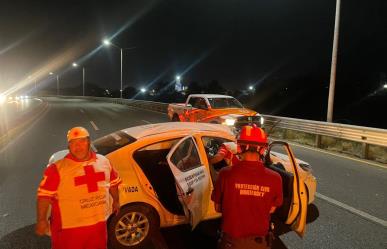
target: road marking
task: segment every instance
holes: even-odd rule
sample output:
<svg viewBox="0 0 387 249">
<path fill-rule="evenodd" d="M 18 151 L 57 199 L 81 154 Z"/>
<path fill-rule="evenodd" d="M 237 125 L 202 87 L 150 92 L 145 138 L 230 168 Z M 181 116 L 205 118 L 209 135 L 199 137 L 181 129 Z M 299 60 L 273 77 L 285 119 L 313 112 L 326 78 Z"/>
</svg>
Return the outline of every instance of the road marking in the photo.
<svg viewBox="0 0 387 249">
<path fill-rule="evenodd" d="M 316 192 L 315 196 L 320 199 L 324 200 L 332 204 L 348 211 L 352 213 L 362 217 L 368 220 L 379 224 L 385 227 L 387 227 L 387 221 L 384 220 L 371 215 L 367 213 L 360 210 L 354 208 L 348 205 L 338 201 L 326 196 Z"/>
<path fill-rule="evenodd" d="M 148 124 L 152 124 L 152 123 L 146 120 L 141 120 L 144 122 Z"/>
<path fill-rule="evenodd" d="M 99 129 L 96 124 L 92 121 L 90 121 L 91 124 L 96 131 L 100 130 Z"/>
<path fill-rule="evenodd" d="M 84 113 L 84 110 L 82 109 L 79 110 L 81 111 L 79 112 Z"/>
<path fill-rule="evenodd" d="M 288 142 L 289 144 L 307 149 L 311 150 L 316 151 L 334 156 L 335 156 L 351 160 L 358 162 L 364 163 L 373 166 L 385 169 L 387 169 L 387 165 L 386 167 L 385 165 L 373 162 L 371 162 L 364 160 L 358 159 L 351 157 L 339 154 L 338 154 L 324 150 L 315 148 L 302 145 L 290 142 Z"/>
</svg>

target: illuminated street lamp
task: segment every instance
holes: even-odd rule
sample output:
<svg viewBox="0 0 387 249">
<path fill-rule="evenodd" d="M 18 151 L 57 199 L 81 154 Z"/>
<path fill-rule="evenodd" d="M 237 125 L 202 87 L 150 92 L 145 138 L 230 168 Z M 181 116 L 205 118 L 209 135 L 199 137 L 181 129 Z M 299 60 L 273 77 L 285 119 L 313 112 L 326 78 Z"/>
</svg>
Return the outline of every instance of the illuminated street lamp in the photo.
<svg viewBox="0 0 387 249">
<path fill-rule="evenodd" d="M 85 68 L 83 65 L 82 70 L 82 88 L 83 96 L 85 96 Z M 78 67 L 78 64 L 74 62 L 73 64 L 72 62 L 72 66 L 75 68 Z"/>
<path fill-rule="evenodd" d="M 181 82 L 181 77 L 180 75 L 176 75 L 175 79 L 176 79 L 175 87 L 175 91 L 180 92 L 184 89 L 183 88 Z"/>
<path fill-rule="evenodd" d="M 254 87 L 253 86 L 249 86 L 249 90 L 252 90 L 250 91 L 254 90 Z"/>
<path fill-rule="evenodd" d="M 387 89 L 387 84 L 384 84 L 383 88 L 386 89 Z"/>
<path fill-rule="evenodd" d="M 59 75 L 56 75 L 57 85 L 57 95 L 59 95 L 59 86 L 60 88 L 59 81 Z M 49 75 L 54 75 L 54 73 L 53 72 L 49 72 Z"/>
<path fill-rule="evenodd" d="M 144 92 L 145 94 L 146 90 L 145 88 L 141 88 L 140 90 L 143 94 Z"/>
<path fill-rule="evenodd" d="M 120 98 L 122 98 L 123 88 L 122 90 L 123 86 L 123 76 L 122 78 L 123 74 L 123 49 L 112 43 L 109 40 L 105 39 L 104 38 L 103 43 L 105 46 L 109 46 L 112 45 L 120 50 L 120 54 L 121 62 L 120 61 L 121 66 L 120 81 Z"/>
</svg>

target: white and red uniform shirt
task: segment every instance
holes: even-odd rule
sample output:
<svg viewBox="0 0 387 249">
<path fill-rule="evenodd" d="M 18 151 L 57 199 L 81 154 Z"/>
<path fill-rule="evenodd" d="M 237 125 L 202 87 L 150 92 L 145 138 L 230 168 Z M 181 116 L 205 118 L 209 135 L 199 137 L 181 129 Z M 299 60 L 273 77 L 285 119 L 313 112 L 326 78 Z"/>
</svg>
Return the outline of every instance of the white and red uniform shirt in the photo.
<svg viewBox="0 0 387 249">
<path fill-rule="evenodd" d="M 87 226 L 93 225 L 101 222 L 105 222 L 110 214 L 111 210 L 109 188 L 118 185 L 121 181 L 117 173 L 111 165 L 108 159 L 101 155 L 96 154 L 93 152 L 91 158 L 86 161 L 79 161 L 70 154 L 64 158 L 47 167 L 44 173 L 44 177 L 38 189 L 38 198 L 49 198 L 52 202 L 51 226 L 52 230 L 57 230 Z"/>
</svg>

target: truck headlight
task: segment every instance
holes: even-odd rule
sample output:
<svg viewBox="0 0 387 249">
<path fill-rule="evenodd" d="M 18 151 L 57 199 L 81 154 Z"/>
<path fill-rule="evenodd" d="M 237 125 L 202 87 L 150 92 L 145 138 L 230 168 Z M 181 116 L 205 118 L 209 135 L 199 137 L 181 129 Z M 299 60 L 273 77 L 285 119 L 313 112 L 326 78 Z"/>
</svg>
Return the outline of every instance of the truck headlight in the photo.
<svg viewBox="0 0 387 249">
<path fill-rule="evenodd" d="M 224 119 L 226 120 L 222 123 L 228 126 L 234 126 L 234 125 L 236 121 L 235 119 Z"/>
</svg>

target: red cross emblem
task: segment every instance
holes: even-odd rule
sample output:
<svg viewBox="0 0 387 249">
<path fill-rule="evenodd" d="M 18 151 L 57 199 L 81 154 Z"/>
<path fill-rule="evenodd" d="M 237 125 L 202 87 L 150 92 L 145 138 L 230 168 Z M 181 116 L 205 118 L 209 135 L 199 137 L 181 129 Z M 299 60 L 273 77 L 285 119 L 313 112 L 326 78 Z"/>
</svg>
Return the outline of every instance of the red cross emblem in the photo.
<svg viewBox="0 0 387 249">
<path fill-rule="evenodd" d="M 75 186 L 83 185 L 86 184 L 88 189 L 89 193 L 98 191 L 98 184 L 96 184 L 100 181 L 104 181 L 105 180 L 105 176 L 104 172 L 96 172 L 94 171 L 94 167 L 90 165 L 86 165 L 88 166 L 84 166 L 84 169 L 85 175 L 75 177 L 74 180 Z"/>
</svg>

